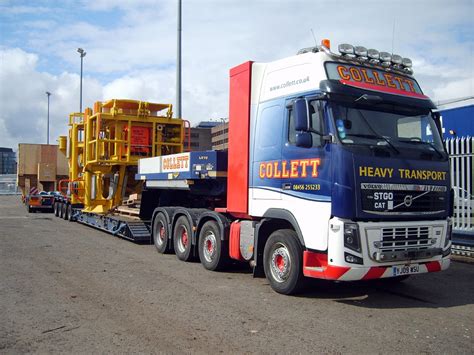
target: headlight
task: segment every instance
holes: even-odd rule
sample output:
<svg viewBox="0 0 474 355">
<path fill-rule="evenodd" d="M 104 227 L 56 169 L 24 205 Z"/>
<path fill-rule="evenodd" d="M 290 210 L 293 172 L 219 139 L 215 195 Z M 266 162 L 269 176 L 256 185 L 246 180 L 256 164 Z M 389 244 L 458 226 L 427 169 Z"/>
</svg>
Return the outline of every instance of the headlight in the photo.
<svg viewBox="0 0 474 355">
<path fill-rule="evenodd" d="M 358 225 L 355 223 L 344 223 L 344 246 L 352 250 L 359 252 L 361 252 L 361 246 L 359 233 L 358 229 Z"/>
</svg>

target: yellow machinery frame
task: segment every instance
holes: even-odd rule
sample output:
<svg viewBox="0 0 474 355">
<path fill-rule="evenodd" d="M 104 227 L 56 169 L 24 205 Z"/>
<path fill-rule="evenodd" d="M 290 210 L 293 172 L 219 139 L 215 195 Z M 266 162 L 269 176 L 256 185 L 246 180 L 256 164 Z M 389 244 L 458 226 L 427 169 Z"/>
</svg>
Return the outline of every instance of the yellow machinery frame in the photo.
<svg viewBox="0 0 474 355">
<path fill-rule="evenodd" d="M 96 102 L 93 111 L 88 107 L 84 113 L 72 113 L 69 118 L 69 145 L 68 150 L 69 172 L 69 181 L 68 188 L 72 204 L 84 204 L 84 212 L 91 212 L 103 214 L 120 205 L 128 189 L 137 193 L 137 183 L 133 181 L 139 159 L 149 157 L 179 153 L 183 151 L 185 121 L 178 118 L 172 118 L 172 104 L 164 104 L 152 103 L 142 101 L 113 99 L 105 102 Z M 61 141 L 66 138 L 60 138 L 60 146 L 65 146 Z"/>
</svg>

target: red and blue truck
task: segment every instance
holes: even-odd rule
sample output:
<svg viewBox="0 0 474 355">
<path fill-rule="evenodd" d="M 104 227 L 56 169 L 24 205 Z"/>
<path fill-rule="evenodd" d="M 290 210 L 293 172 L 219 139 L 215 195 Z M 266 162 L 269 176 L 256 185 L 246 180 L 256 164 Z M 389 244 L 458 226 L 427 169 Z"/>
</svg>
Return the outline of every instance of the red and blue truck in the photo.
<svg viewBox="0 0 474 355">
<path fill-rule="evenodd" d="M 198 257 L 207 270 L 221 269 L 231 259 L 249 262 L 256 275 L 264 273 L 273 289 L 283 295 L 300 291 L 306 277 L 343 281 L 378 279 L 402 280 L 410 275 L 445 270 L 450 264 L 452 196 L 450 181 L 448 156 L 442 143 L 439 117 L 432 102 L 423 92 L 413 76 L 411 59 L 359 46 L 340 45 L 338 53 L 331 52 L 328 40 L 318 46 L 301 50 L 298 55 L 268 63 L 246 62 L 230 70 L 229 149 L 225 152 L 211 151 L 174 154 L 140 160 L 136 179 L 144 181 L 140 217 L 150 221 L 151 236 L 160 253 L 173 252 L 183 261 Z"/>
</svg>

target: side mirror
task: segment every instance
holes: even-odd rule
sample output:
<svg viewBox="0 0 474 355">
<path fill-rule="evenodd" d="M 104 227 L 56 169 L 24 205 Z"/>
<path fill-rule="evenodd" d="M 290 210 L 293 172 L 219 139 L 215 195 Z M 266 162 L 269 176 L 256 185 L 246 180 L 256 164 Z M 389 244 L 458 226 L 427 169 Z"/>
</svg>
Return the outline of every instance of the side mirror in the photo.
<svg viewBox="0 0 474 355">
<path fill-rule="evenodd" d="M 297 131 L 301 131 L 306 132 L 309 130 L 308 113 L 308 105 L 307 100 L 299 98 L 301 99 L 296 99 L 293 104 L 293 109 L 295 120 L 295 130 Z"/>
<path fill-rule="evenodd" d="M 434 120 L 435 124 L 442 139 L 443 139 L 442 127 L 441 118 L 441 114 L 438 112 L 432 112 L 432 116 Z"/>
<path fill-rule="evenodd" d="M 297 147 L 310 148 L 313 146 L 312 134 L 308 132 L 299 132 L 297 133 L 296 134 L 296 142 L 295 142 Z"/>
</svg>

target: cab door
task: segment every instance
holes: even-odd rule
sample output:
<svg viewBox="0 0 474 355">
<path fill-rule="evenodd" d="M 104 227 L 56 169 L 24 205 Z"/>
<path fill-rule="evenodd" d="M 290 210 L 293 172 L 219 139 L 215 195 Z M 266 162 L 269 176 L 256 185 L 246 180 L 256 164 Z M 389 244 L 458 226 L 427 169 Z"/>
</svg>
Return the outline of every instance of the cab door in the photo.
<svg viewBox="0 0 474 355">
<path fill-rule="evenodd" d="M 286 161 L 289 168 L 289 176 L 282 180 L 283 193 L 293 196 L 316 201 L 330 201 L 332 184 L 331 173 L 331 145 L 327 140 L 328 127 L 325 120 L 324 109 L 325 102 L 309 97 L 306 98 L 308 111 L 309 128 L 312 130 L 308 132 L 298 132 L 295 128 L 295 115 L 293 107 L 290 103 L 287 105 L 286 136 L 286 140 L 282 150 L 282 162 Z M 298 146 L 297 137 L 298 134 L 305 134 L 311 137 L 311 145 Z"/>
</svg>

